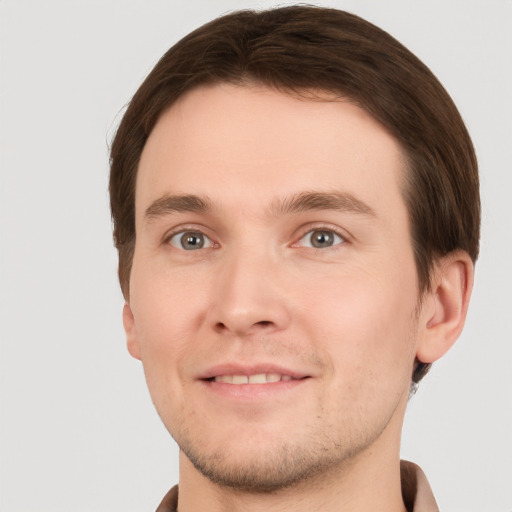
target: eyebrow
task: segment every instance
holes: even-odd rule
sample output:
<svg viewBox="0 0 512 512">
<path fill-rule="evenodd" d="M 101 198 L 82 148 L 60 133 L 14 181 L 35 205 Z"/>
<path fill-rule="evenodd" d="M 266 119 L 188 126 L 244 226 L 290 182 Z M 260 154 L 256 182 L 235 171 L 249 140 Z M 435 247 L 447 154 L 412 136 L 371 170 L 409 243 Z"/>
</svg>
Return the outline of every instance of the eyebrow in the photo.
<svg viewBox="0 0 512 512">
<path fill-rule="evenodd" d="M 359 214 L 370 217 L 377 217 L 376 212 L 366 203 L 349 193 L 343 192 L 319 192 L 313 191 L 299 193 L 283 200 L 279 200 L 272 204 L 271 209 L 272 213 L 277 216 L 287 215 L 286 214 L 320 210 L 334 210 Z"/>
<path fill-rule="evenodd" d="M 152 202 L 145 212 L 145 218 L 151 219 L 163 216 L 172 213 L 186 212 L 199 213 L 209 213 L 213 208 L 211 201 L 208 198 L 195 195 L 165 195 L 160 198 Z"/>
<path fill-rule="evenodd" d="M 377 217 L 376 213 L 368 204 L 346 192 L 328 192 L 306 191 L 284 199 L 275 200 L 270 207 L 270 214 L 277 217 L 295 213 L 320 210 L 333 210 L 354 213 L 370 217 Z M 212 201 L 207 196 L 187 195 L 165 195 L 152 202 L 145 212 L 145 218 L 151 220 L 172 213 L 186 212 L 207 214 L 212 212 L 214 208 Z"/>
</svg>

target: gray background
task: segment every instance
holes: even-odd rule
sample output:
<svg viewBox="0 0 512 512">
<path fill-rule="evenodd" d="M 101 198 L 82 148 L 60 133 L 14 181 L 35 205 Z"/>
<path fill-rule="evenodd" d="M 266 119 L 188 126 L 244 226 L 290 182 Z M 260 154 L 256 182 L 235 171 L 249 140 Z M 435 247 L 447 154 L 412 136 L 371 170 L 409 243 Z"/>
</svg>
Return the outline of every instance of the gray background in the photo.
<svg viewBox="0 0 512 512">
<path fill-rule="evenodd" d="M 107 198 L 108 144 L 123 107 L 154 63 L 173 42 L 210 18 L 239 7 L 268 7 L 276 2 L 233 1 L 93 0 L 0 0 L 0 117 L 0 307 L 0 395 L 0 511 L 8 512 L 152 511 L 166 490 L 177 481 L 177 450 L 153 409 L 139 363 L 127 355 L 121 323 L 122 298 L 116 280 L 116 255 L 112 246 Z M 476 286 L 465 332 L 450 353 L 435 366 L 408 407 L 401 455 L 420 464 L 428 475 L 442 509 L 453 512 L 512 511 L 512 199 L 512 2 L 508 0 L 454 1 L 324 1 L 359 14 L 392 33 L 429 65 L 455 99 L 474 139 L 481 166 L 483 217 L 482 255 L 477 268 Z"/>
</svg>

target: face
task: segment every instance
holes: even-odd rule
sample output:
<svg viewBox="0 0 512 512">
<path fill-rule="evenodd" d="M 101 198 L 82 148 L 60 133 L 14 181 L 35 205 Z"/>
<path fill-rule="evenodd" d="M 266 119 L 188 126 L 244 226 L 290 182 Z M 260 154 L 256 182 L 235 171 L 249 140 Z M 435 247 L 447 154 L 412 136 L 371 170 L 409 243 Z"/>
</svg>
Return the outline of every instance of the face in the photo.
<svg viewBox="0 0 512 512">
<path fill-rule="evenodd" d="M 384 440 L 398 444 L 403 411 L 407 399 L 418 336 L 416 317 L 418 287 L 407 214 L 400 187 L 404 166 L 400 149 L 393 137 L 364 111 L 347 101 L 323 99 L 307 100 L 264 88 L 221 85 L 194 89 L 164 113 L 148 139 L 141 158 L 136 187 L 136 244 L 131 275 L 129 304 L 125 308 L 124 319 L 130 353 L 142 360 L 150 393 L 163 422 L 178 443 L 191 467 L 218 483 L 246 489 L 273 490 L 331 470 L 338 470 L 358 458 L 376 454 Z"/>
</svg>

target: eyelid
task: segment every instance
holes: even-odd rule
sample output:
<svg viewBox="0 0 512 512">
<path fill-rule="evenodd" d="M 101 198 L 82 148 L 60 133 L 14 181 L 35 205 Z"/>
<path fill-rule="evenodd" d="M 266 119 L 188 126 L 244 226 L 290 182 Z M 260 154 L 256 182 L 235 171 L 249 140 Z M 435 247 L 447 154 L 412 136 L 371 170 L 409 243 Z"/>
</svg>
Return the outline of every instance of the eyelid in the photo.
<svg viewBox="0 0 512 512">
<path fill-rule="evenodd" d="M 295 237 L 294 236 L 294 241 L 291 246 L 294 247 L 298 247 L 301 240 L 308 234 L 315 231 L 326 231 L 331 232 L 338 236 L 343 240 L 343 244 L 346 243 L 350 243 L 352 239 L 351 235 L 347 232 L 338 226 L 332 224 L 326 223 L 316 223 L 304 226 L 299 230 L 299 234 Z M 342 245 L 342 243 L 338 243 L 330 247 L 333 248 Z"/>
<path fill-rule="evenodd" d="M 183 238 L 187 239 L 191 234 L 196 238 L 203 238 L 201 247 L 195 247 L 189 250 L 195 251 L 212 248 L 214 246 L 214 242 L 206 235 L 202 233 L 195 231 L 185 231 L 183 232 L 179 232 L 171 236 L 168 243 L 173 247 L 179 250 L 183 250 L 189 253 L 188 249 L 183 246 Z M 175 237 L 177 240 L 175 241 Z"/>
<path fill-rule="evenodd" d="M 297 235 L 292 238 L 295 240 L 291 245 L 293 247 L 298 247 L 300 240 L 309 233 L 316 231 L 330 231 L 342 238 L 344 243 L 350 243 L 352 240 L 352 236 L 345 230 L 333 224 L 322 222 L 324 223 L 317 223 L 309 224 L 300 228 Z M 195 224 L 186 224 L 171 228 L 162 236 L 161 243 L 164 245 L 170 245 L 170 241 L 174 236 L 188 232 L 195 232 L 204 235 L 212 244 L 209 248 L 213 247 L 217 248 L 220 244 L 213 239 L 213 237 L 206 233 L 208 230 L 203 226 Z M 340 243 L 332 246 L 333 247 L 340 245 Z"/>
<path fill-rule="evenodd" d="M 196 233 L 201 234 L 211 242 L 211 246 L 206 248 L 218 247 L 219 245 L 213 238 L 211 235 L 207 234 L 207 229 L 202 226 L 195 225 L 191 224 L 189 225 L 185 224 L 174 227 L 169 230 L 165 232 L 161 239 L 161 243 L 164 245 L 171 245 L 170 240 L 177 235 L 183 234 L 187 232 Z"/>
</svg>

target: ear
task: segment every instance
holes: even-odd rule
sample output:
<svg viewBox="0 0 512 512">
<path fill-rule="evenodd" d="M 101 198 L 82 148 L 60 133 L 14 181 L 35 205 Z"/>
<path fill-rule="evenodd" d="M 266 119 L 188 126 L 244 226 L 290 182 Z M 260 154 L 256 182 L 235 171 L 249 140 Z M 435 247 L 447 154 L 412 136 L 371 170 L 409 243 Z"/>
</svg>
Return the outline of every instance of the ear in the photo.
<svg viewBox="0 0 512 512">
<path fill-rule="evenodd" d="M 469 255 L 463 251 L 455 251 L 440 259 L 435 267 L 431 291 L 427 293 L 423 300 L 420 315 L 420 336 L 416 356 L 419 361 L 425 363 L 432 363 L 444 355 L 451 347 L 459 336 L 463 328 L 465 321 L 474 280 L 474 265 Z"/>
<path fill-rule="evenodd" d="M 137 331 L 135 324 L 135 320 L 130 306 L 128 302 L 126 302 L 123 309 L 123 324 L 126 335 L 127 341 L 127 347 L 130 354 L 133 357 L 139 360 L 141 359 L 140 350 L 140 346 Z"/>
</svg>

